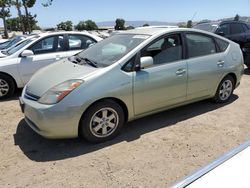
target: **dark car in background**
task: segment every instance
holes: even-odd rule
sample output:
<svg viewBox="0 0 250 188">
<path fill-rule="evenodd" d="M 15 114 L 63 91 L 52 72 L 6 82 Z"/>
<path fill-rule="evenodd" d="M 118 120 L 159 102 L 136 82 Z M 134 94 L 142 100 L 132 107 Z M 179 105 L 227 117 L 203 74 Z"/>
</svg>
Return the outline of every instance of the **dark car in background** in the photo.
<svg viewBox="0 0 250 188">
<path fill-rule="evenodd" d="M 199 23 L 193 27 L 193 28 L 207 31 L 212 32 L 225 37 L 239 44 L 243 53 L 244 59 L 244 61 L 247 67 L 250 68 L 250 24 L 242 21 L 223 21 L 219 22 L 213 22 Z"/>
</svg>

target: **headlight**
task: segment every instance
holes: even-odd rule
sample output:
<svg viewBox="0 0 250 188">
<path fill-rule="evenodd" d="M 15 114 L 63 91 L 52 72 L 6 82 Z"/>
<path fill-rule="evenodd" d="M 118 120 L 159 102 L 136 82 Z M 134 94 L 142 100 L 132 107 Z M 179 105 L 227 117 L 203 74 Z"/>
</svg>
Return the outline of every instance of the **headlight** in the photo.
<svg viewBox="0 0 250 188">
<path fill-rule="evenodd" d="M 53 87 L 50 89 L 45 93 L 42 96 L 38 101 L 39 103 L 46 104 L 54 104 L 59 102 L 72 91 L 78 87 L 85 81 L 77 79 L 73 80 L 69 80 L 62 83 Z"/>
</svg>

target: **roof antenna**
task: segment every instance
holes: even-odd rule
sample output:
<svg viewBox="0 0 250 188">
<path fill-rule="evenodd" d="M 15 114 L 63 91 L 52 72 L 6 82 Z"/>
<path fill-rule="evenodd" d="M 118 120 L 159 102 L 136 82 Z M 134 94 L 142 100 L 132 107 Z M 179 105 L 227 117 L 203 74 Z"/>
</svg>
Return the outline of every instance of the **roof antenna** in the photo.
<svg viewBox="0 0 250 188">
<path fill-rule="evenodd" d="M 191 21 L 193 21 L 193 20 L 197 14 L 197 12 L 195 12 L 192 17 Z"/>
</svg>

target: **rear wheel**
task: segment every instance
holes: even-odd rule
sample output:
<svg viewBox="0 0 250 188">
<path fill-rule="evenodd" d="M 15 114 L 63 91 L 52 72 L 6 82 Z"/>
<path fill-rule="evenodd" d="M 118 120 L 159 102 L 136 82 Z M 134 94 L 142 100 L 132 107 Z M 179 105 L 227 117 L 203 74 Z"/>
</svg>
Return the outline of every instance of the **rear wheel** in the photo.
<svg viewBox="0 0 250 188">
<path fill-rule="evenodd" d="M 220 83 L 217 89 L 217 91 L 215 97 L 214 96 L 214 101 L 218 103 L 223 103 L 229 101 L 232 95 L 234 90 L 235 85 L 234 81 L 235 82 L 232 76 L 229 75 L 225 77 Z"/>
<path fill-rule="evenodd" d="M 12 78 L 4 74 L 0 74 L 0 100 L 3 99 L 9 98 L 10 97 L 14 94 L 15 88 L 15 84 Z"/>
<path fill-rule="evenodd" d="M 96 142 L 94 143 L 103 142 L 112 139 L 119 134 L 120 131 L 124 123 L 124 116 L 123 109 L 118 104 L 111 100 L 106 100 L 108 101 L 102 101 L 95 104 L 89 108 L 83 116 L 81 121 L 80 124 L 80 130 L 79 128 L 80 133 L 84 138 L 90 142 Z"/>
</svg>

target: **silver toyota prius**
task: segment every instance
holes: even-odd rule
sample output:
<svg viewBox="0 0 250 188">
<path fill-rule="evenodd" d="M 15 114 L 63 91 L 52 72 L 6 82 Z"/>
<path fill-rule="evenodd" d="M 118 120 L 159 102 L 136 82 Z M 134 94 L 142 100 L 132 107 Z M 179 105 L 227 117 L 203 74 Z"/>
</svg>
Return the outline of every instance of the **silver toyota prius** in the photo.
<svg viewBox="0 0 250 188">
<path fill-rule="evenodd" d="M 244 70 L 242 53 L 238 44 L 217 35 L 193 29 L 175 28 L 147 28 L 145 29 L 136 29 L 119 33 L 96 44 L 84 51 L 39 70 L 26 85 L 20 98 L 20 102 L 27 124 L 37 133 L 47 138 L 69 138 L 81 136 L 91 142 L 102 142 L 114 138 L 119 132 L 124 124 L 128 121 L 168 109 L 209 98 L 218 103 L 228 102 L 234 90 L 239 85 Z"/>
</svg>

